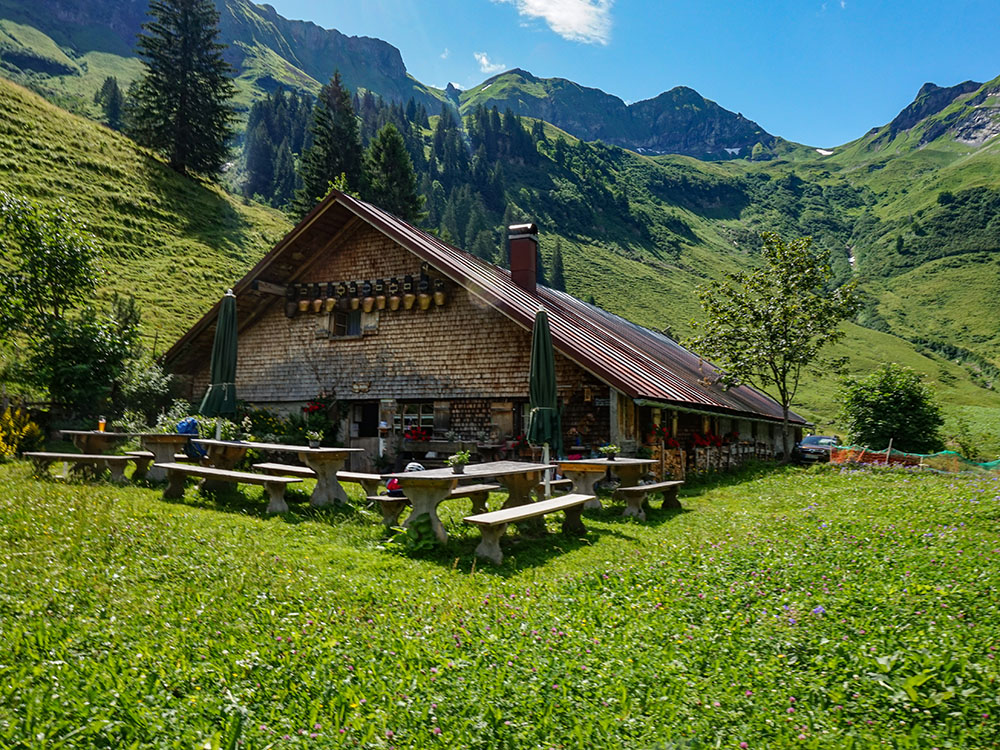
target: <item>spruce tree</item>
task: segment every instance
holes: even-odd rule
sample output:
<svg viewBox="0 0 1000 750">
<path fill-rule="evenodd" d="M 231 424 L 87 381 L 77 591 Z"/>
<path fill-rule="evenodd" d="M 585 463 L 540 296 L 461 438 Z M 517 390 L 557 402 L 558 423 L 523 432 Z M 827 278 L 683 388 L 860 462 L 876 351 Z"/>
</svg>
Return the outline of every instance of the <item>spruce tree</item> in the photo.
<svg viewBox="0 0 1000 750">
<path fill-rule="evenodd" d="M 552 257 L 551 284 L 551 288 L 560 291 L 566 292 L 566 284 L 561 245 L 561 239 L 557 237 Z"/>
<path fill-rule="evenodd" d="M 294 209 L 302 217 L 328 194 L 331 185 L 343 174 L 348 190 L 355 191 L 359 188 L 362 170 L 362 155 L 359 125 L 352 104 L 350 91 L 344 86 L 338 70 L 329 83 L 323 86 L 314 108 L 312 125 L 310 130 L 311 142 L 302 155 L 299 174 L 303 185 L 296 193 Z"/>
<path fill-rule="evenodd" d="M 114 130 L 122 130 L 124 110 L 124 96 L 118 84 L 116 76 L 108 76 L 105 80 L 100 90 L 95 94 L 94 102 L 102 108 L 106 124 Z"/>
<path fill-rule="evenodd" d="M 418 194 L 416 176 L 402 137 L 394 125 L 390 122 L 380 130 L 372 142 L 366 155 L 366 173 L 368 186 L 367 193 L 369 200 L 389 212 L 409 222 L 417 222 L 421 217 L 424 198 Z"/>
<path fill-rule="evenodd" d="M 134 139 L 164 155 L 172 169 L 182 174 L 191 171 L 207 175 L 217 174 L 228 157 L 228 142 L 233 133 L 234 112 L 230 103 L 236 89 L 230 76 L 234 72 L 222 56 L 223 45 L 217 42 L 219 15 L 211 0 L 151 0 L 149 10 L 152 20 L 143 25 L 144 32 L 138 38 L 137 49 L 146 69 L 137 89 L 132 125 Z"/>
<path fill-rule="evenodd" d="M 275 148 L 264 121 L 259 121 L 247 134 L 244 152 L 247 177 L 244 187 L 244 194 L 250 197 L 257 196 L 267 199 L 272 198 L 272 188 L 275 181 L 275 163 L 276 157 Z"/>
</svg>

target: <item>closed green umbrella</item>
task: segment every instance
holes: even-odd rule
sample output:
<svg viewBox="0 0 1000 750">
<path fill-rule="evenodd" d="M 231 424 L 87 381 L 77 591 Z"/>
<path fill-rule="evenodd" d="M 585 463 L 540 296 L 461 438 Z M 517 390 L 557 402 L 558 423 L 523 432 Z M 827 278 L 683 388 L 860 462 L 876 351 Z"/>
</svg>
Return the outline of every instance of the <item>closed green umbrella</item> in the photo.
<svg viewBox="0 0 1000 750">
<path fill-rule="evenodd" d="M 210 361 L 211 383 L 199 407 L 199 413 L 207 417 L 236 416 L 236 396 L 235 381 L 237 361 L 237 316 L 235 295 L 229 289 L 220 304 Z M 217 424 L 216 437 L 219 438 L 220 428 Z"/>
<path fill-rule="evenodd" d="M 550 447 L 558 455 L 562 452 L 561 429 L 554 355 L 547 312 L 539 309 L 534 321 L 529 379 L 530 410 L 526 437 L 531 444 L 543 446 L 543 462 L 548 463 Z M 550 496 L 549 472 L 545 471 L 545 495 Z"/>
</svg>

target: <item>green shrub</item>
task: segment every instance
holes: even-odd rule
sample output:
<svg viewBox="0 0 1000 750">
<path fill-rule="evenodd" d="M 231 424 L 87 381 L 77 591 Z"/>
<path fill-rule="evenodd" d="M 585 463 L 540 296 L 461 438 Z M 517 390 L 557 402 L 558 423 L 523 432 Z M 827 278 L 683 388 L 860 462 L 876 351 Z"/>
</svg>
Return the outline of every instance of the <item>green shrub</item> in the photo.
<svg viewBox="0 0 1000 750">
<path fill-rule="evenodd" d="M 940 408 L 928 386 L 923 383 L 918 373 L 894 363 L 883 365 L 863 380 L 847 380 L 841 391 L 841 419 L 848 429 L 851 442 L 878 450 L 884 450 L 891 441 L 894 449 L 917 453 L 932 453 L 944 447 L 938 432 L 943 422 Z"/>
<path fill-rule="evenodd" d="M 0 460 L 7 459 L 24 452 L 40 449 L 44 441 L 44 436 L 38 424 L 31 420 L 28 411 L 18 406 L 10 405 L 0 415 Z"/>
</svg>

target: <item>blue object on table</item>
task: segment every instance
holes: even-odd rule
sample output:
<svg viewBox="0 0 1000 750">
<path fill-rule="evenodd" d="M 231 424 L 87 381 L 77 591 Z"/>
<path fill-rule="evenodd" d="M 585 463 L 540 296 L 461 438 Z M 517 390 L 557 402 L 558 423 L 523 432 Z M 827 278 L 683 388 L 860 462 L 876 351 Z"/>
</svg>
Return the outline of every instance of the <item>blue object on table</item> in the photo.
<svg viewBox="0 0 1000 750">
<path fill-rule="evenodd" d="M 192 417 L 186 417 L 176 424 L 177 433 L 196 437 L 200 436 L 198 419 Z M 191 442 L 190 437 L 184 446 L 183 451 L 188 457 L 196 459 L 204 458 L 207 454 L 206 450 Z"/>
</svg>

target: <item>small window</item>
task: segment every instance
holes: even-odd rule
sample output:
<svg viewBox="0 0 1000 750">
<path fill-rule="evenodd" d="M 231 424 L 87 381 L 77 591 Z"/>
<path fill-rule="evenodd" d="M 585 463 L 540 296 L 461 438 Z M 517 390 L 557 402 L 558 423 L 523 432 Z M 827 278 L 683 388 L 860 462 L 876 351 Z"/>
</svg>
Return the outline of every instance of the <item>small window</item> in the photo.
<svg viewBox="0 0 1000 750">
<path fill-rule="evenodd" d="M 393 430 L 404 432 L 412 428 L 423 428 L 429 436 L 434 431 L 434 402 L 424 403 L 409 403 L 401 406 L 401 412 L 397 411 L 393 418 Z"/>
<path fill-rule="evenodd" d="M 351 311 L 334 311 L 332 315 L 331 326 L 331 337 L 336 338 L 361 336 L 361 310 L 353 310 Z"/>
</svg>

